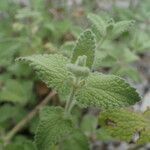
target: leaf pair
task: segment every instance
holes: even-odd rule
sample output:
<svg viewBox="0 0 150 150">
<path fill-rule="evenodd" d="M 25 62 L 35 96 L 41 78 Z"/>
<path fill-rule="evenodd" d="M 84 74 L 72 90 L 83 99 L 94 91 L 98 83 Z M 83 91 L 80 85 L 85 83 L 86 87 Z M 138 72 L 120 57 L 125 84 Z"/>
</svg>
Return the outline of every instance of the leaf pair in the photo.
<svg viewBox="0 0 150 150">
<path fill-rule="evenodd" d="M 122 79 L 116 76 L 112 75 L 107 75 L 96 73 L 90 73 L 89 77 L 87 77 L 86 82 L 86 83 L 81 89 L 77 91 L 75 96 L 78 104 L 79 104 L 84 107 L 93 106 L 99 107 L 102 108 L 111 108 L 125 106 L 131 105 L 140 100 L 140 99 L 134 88 L 130 87 L 131 86 Z M 50 87 L 54 88 L 58 93 L 59 94 L 65 94 L 69 93 L 69 86 L 66 81 L 69 79 L 69 72 L 66 67 L 68 60 L 64 57 L 61 55 L 56 54 L 52 55 L 35 55 L 21 58 L 21 60 L 25 60 L 26 61 L 30 64 L 37 73 L 40 78 L 41 79 Z"/>
</svg>

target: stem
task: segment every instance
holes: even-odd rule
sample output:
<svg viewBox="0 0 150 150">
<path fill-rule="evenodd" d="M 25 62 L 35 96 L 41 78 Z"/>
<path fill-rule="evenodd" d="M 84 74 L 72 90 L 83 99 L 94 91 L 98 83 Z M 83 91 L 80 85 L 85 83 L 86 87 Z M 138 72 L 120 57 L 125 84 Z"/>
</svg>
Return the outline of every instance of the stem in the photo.
<svg viewBox="0 0 150 150">
<path fill-rule="evenodd" d="M 78 86 L 78 83 L 80 79 L 79 78 L 75 78 L 74 85 L 73 85 L 68 99 L 66 103 L 65 110 L 66 113 L 70 113 L 74 105 L 74 98 L 76 90 Z"/>
<path fill-rule="evenodd" d="M 6 135 L 4 138 L 4 141 L 6 144 L 10 142 L 10 141 L 15 135 L 15 134 L 21 130 L 22 130 L 23 127 L 31 120 L 32 120 L 33 117 L 37 114 L 39 110 L 49 102 L 54 95 L 56 95 L 56 93 L 57 92 L 53 91 L 49 93 L 44 100 L 33 109 L 30 113 L 17 124 L 11 131 L 7 134 Z"/>
<path fill-rule="evenodd" d="M 75 93 L 75 90 L 74 86 L 73 86 L 70 93 L 69 98 L 66 103 L 65 110 L 66 113 L 70 113 L 71 110 L 73 106 L 72 107 L 73 103 L 72 105 Z"/>
</svg>

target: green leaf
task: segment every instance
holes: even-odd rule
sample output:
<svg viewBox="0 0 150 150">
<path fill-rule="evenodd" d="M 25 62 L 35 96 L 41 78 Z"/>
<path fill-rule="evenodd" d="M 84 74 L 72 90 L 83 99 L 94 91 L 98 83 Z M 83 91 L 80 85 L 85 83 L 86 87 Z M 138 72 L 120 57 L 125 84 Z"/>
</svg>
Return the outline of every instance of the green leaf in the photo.
<svg viewBox="0 0 150 150">
<path fill-rule="evenodd" d="M 13 118 L 17 115 L 20 110 L 18 107 L 7 104 L 6 104 L 0 107 L 0 115 L 1 113 L 0 118 L 0 124 L 8 120 Z"/>
<path fill-rule="evenodd" d="M 135 53 L 129 50 L 130 49 L 125 49 L 124 52 L 124 56 L 123 54 L 125 62 L 130 63 L 138 60 L 139 59 L 137 55 L 135 54 L 133 54 Z"/>
<path fill-rule="evenodd" d="M 94 106 L 107 109 L 110 108 L 120 107 L 132 105 L 139 101 L 140 99 L 139 95 L 138 94 L 135 90 L 134 88 L 133 88 L 127 83 L 122 79 L 116 76 L 112 75 L 107 75 L 95 73 L 93 73 L 88 77 L 85 85 L 78 91 L 76 95 L 76 99 L 81 106 L 86 107 L 90 106 Z"/>
<path fill-rule="evenodd" d="M 4 150 L 36 150 L 35 144 L 30 140 L 28 139 L 24 136 L 15 136 L 15 137 L 12 143 L 10 143 L 6 145 Z"/>
<path fill-rule="evenodd" d="M 93 33 L 98 32 L 103 38 L 106 34 L 106 24 L 107 26 L 106 22 L 99 16 L 91 13 L 89 15 L 88 13 L 88 18 L 92 24 L 94 28 L 93 28 L 95 32 Z"/>
<path fill-rule="evenodd" d="M 33 86 L 32 82 L 28 81 L 25 81 L 23 82 L 11 79 L 8 79 L 2 88 L 0 92 L 0 102 L 8 101 L 10 102 L 22 104 L 22 105 L 26 104 L 31 97 L 30 97 L 32 94 L 32 86 Z"/>
<path fill-rule="evenodd" d="M 94 66 L 93 68 L 108 67 L 113 67 L 111 66 L 116 65 L 116 58 L 115 58 L 112 56 L 108 54 L 105 53 L 107 52 L 100 51 L 96 51 L 96 54 L 94 63 L 93 67 Z"/>
<path fill-rule="evenodd" d="M 130 42 L 131 49 L 133 50 L 137 53 L 142 53 L 146 51 L 149 51 L 150 49 L 150 38 L 148 33 L 146 32 L 141 31 L 137 30 L 137 32 L 136 30 L 133 36 L 131 41 Z"/>
<path fill-rule="evenodd" d="M 88 150 L 90 149 L 89 146 L 88 140 L 86 136 L 79 130 L 75 130 L 69 137 L 62 141 L 62 143 L 60 145 L 60 149 L 63 150 Z"/>
<path fill-rule="evenodd" d="M 100 126 L 106 130 L 112 137 L 118 140 L 122 140 L 125 141 L 130 142 L 136 133 L 140 133 L 140 136 L 137 142 L 141 143 L 148 142 L 150 133 L 149 123 L 150 123 L 146 118 L 144 118 L 142 114 L 135 112 L 137 113 L 130 111 L 132 110 L 127 110 L 120 109 L 118 110 L 109 110 L 101 113 L 100 117 L 99 118 L 99 122 Z M 146 131 L 148 132 L 145 132 Z"/>
<path fill-rule="evenodd" d="M 64 116 L 64 110 L 60 107 L 47 107 L 43 109 L 40 114 L 40 122 L 38 126 L 35 138 L 35 142 L 39 150 L 50 150 L 52 145 L 54 144 L 58 144 L 61 140 L 70 134 L 73 130 L 73 125 L 72 121 L 69 116 Z"/>
<path fill-rule="evenodd" d="M 9 41 L 5 40 L 7 41 L 3 41 L 1 42 L 0 40 L 0 66 L 2 67 L 6 67 L 12 64 L 14 57 L 20 47 L 20 43 L 17 43 L 16 40 L 11 40 Z"/>
<path fill-rule="evenodd" d="M 127 78 L 127 77 L 132 79 L 133 81 L 138 82 L 141 80 L 139 73 L 137 69 L 130 66 L 126 66 L 128 67 L 119 67 L 119 69 L 114 71 L 114 73 L 112 69 L 112 73 L 118 76 L 124 77 Z"/>
<path fill-rule="evenodd" d="M 116 38 L 122 34 L 122 33 L 130 30 L 133 25 L 135 21 L 133 20 L 123 20 L 125 21 L 120 21 L 114 24 L 113 29 L 111 33 L 111 37 Z"/>
<path fill-rule="evenodd" d="M 101 128 L 97 130 L 96 135 L 97 139 L 101 141 L 112 141 L 115 139 L 111 136 L 110 136 L 109 132 L 105 129 L 103 128 Z"/>
<path fill-rule="evenodd" d="M 95 132 L 97 125 L 97 118 L 95 116 L 88 114 L 89 115 L 85 115 L 82 120 L 81 124 L 81 128 L 84 133 L 88 136 L 89 136 Z"/>
<path fill-rule="evenodd" d="M 87 66 L 89 66 L 91 68 L 93 64 L 95 51 L 96 44 L 95 43 L 95 37 L 91 30 L 87 30 L 83 32 L 80 36 L 73 50 L 72 62 L 75 62 L 77 60 L 78 56 L 86 55 L 87 57 Z"/>
<path fill-rule="evenodd" d="M 15 105 L 5 104 L 1 106 L 0 109 L 0 133 L 2 133 L 11 128 L 12 127 L 12 123 L 15 124 L 16 124 L 21 120 L 27 115 L 27 111 L 23 108 L 19 106 L 21 105 Z"/>
<path fill-rule="evenodd" d="M 68 59 L 64 57 L 61 55 L 56 54 L 52 54 L 48 55 L 47 54 L 43 55 L 35 55 L 26 57 L 22 57 L 18 59 L 29 63 L 31 66 L 36 72 L 39 78 L 48 85 L 48 87 L 54 88 L 60 95 L 65 95 L 65 93 L 69 88 L 69 87 L 64 85 L 68 84 L 65 82 L 68 81 L 68 74 L 69 74 L 67 70 L 66 65 L 68 63 Z"/>
</svg>

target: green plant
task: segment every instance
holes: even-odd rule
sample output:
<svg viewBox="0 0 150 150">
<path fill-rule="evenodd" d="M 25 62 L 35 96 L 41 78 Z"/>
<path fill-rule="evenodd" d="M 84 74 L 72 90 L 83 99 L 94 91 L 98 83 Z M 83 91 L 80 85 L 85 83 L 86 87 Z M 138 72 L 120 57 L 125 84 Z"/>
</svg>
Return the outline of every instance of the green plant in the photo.
<svg viewBox="0 0 150 150">
<path fill-rule="evenodd" d="M 140 54 L 146 53 L 149 48 L 149 30 L 146 22 L 147 14 L 147 4 L 141 6 L 136 10 L 125 10 L 112 16 L 113 13 L 108 16 L 100 12 L 100 16 L 91 13 L 87 16 L 92 26 L 81 34 L 76 44 L 72 40 L 76 39 L 81 29 L 74 27 L 72 20 L 63 18 L 63 20 L 59 19 L 55 16 L 48 14 L 48 1 L 44 4 L 42 0 L 34 1 L 30 0 L 30 6 L 21 7 L 8 0 L 4 3 L 0 3 L 5 5 L 1 12 L 8 15 L 0 26 L 3 30 L 0 34 L 0 69 L 0 143 L 0 149 L 11 150 L 21 149 L 28 150 L 42 149 L 85 150 L 90 149 L 91 144 L 97 140 L 104 141 L 108 141 L 119 140 L 141 144 L 149 142 L 149 113 L 142 114 L 134 112 L 122 107 L 127 107 L 139 102 L 140 98 L 134 89 L 123 79 L 117 76 L 133 78 L 138 83 L 140 78 L 136 69 L 132 64 L 140 59 Z M 37 76 L 49 87 L 50 91 L 35 77 L 32 75 L 32 71 L 27 64 L 36 71 Z M 100 115 L 92 115 L 87 112 L 91 110 L 91 107 L 97 108 L 101 110 Z M 108 69 L 107 73 L 115 75 L 107 75 L 97 72 L 99 68 L 103 70 Z M 25 64 L 13 63 L 16 57 L 22 57 L 18 59 L 27 63 Z M 65 13 L 64 9 L 61 5 L 61 9 L 54 13 Z M 133 25 L 135 21 L 137 29 L 133 29 Z M 144 29 L 140 29 L 141 24 L 146 26 Z M 35 143 L 32 143 L 32 139 L 35 134 Z M 138 139 L 132 138 L 138 133 Z M 48 94 L 42 101 L 38 101 L 47 94 Z M 51 99 L 50 106 L 42 107 L 48 104 Z M 36 115 L 40 109 L 40 116 Z M 23 57 L 31 54 L 36 54 L 31 56 Z M 143 16 L 138 16 L 140 11 Z M 114 12 L 120 11 L 116 8 Z M 41 53 L 51 53 L 42 55 Z M 10 3 L 12 7 L 9 9 Z M 136 12 L 136 17 L 133 16 Z M 40 95 L 40 92 L 45 93 Z M 128 129 L 132 126 L 131 130 Z"/>
<path fill-rule="evenodd" d="M 82 33 L 73 49 L 73 54 L 71 60 L 67 58 L 60 54 L 40 55 L 36 55 L 24 57 L 18 59 L 24 61 L 30 64 L 42 81 L 43 81 L 50 87 L 57 91 L 60 96 L 61 97 L 65 98 L 66 102 L 65 108 L 59 107 L 47 107 L 42 110 L 40 114 L 40 121 L 37 130 L 35 138 L 35 142 L 38 149 L 51 149 L 52 145 L 58 144 L 59 148 L 59 143 L 63 140 L 68 136 L 74 134 L 74 130 L 80 130 L 72 114 L 72 110 L 75 105 L 85 108 L 89 106 L 94 106 L 105 110 L 123 107 L 132 105 L 140 100 L 140 98 L 134 89 L 127 83 L 122 79 L 116 76 L 112 75 L 107 75 L 101 74 L 97 72 L 91 72 L 94 60 L 96 42 L 95 41 L 95 36 L 91 30 L 87 30 Z"/>
<path fill-rule="evenodd" d="M 149 126 L 150 120 L 145 117 L 144 115 L 137 112 L 136 113 L 130 110 L 124 109 L 120 109 L 118 110 L 109 110 L 102 113 L 100 118 L 99 119 L 99 123 L 107 133 L 109 135 L 117 139 L 122 139 L 120 140 L 131 142 L 132 138 L 134 138 L 135 134 L 138 134 L 138 139 L 136 142 L 140 144 L 147 143 L 149 142 L 150 138 L 150 131 Z M 134 140 L 133 142 L 135 142 Z"/>
<path fill-rule="evenodd" d="M 95 63 L 94 64 L 94 68 L 96 69 L 100 67 L 110 67 L 110 73 L 111 73 L 124 77 L 125 77 L 127 73 L 129 78 L 130 77 L 136 81 L 140 80 L 139 79 L 138 75 L 137 77 L 137 72 L 135 68 L 131 67 L 130 64 L 138 60 L 138 56 L 133 52 L 126 46 L 125 47 L 122 43 L 115 41 L 117 39 L 124 33 L 130 30 L 132 27 L 134 23 L 134 21 L 133 20 L 129 20 L 121 21 L 116 22 L 112 19 L 101 18 L 100 16 L 94 14 L 90 14 L 89 13 L 88 18 L 92 24 L 92 30 L 96 35 L 98 43 L 97 46 Z"/>
</svg>

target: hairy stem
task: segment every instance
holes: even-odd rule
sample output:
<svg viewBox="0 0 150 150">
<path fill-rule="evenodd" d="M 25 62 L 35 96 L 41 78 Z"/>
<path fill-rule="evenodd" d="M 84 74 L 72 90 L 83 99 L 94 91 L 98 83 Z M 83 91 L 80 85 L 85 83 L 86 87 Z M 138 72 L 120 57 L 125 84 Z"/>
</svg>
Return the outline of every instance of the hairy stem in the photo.
<svg viewBox="0 0 150 150">
<path fill-rule="evenodd" d="M 74 105 L 74 100 L 75 92 L 76 92 L 79 80 L 77 77 L 74 82 L 74 85 L 73 85 L 68 99 L 66 103 L 65 110 L 66 113 L 70 113 Z"/>
<path fill-rule="evenodd" d="M 72 104 L 74 97 L 75 92 L 75 88 L 73 87 L 72 87 L 69 97 L 66 103 L 65 110 L 65 112 L 70 113 L 72 106 L 73 108 Z"/>
<path fill-rule="evenodd" d="M 39 110 L 49 102 L 54 95 L 56 95 L 56 93 L 57 92 L 53 91 L 49 93 L 43 101 L 39 104 L 26 116 L 9 132 L 8 133 L 4 138 L 4 140 L 5 144 L 9 143 L 12 138 L 13 138 L 15 134 L 21 130 L 22 130 L 22 129 L 28 122 L 32 120 L 33 117 L 37 114 Z"/>
</svg>

